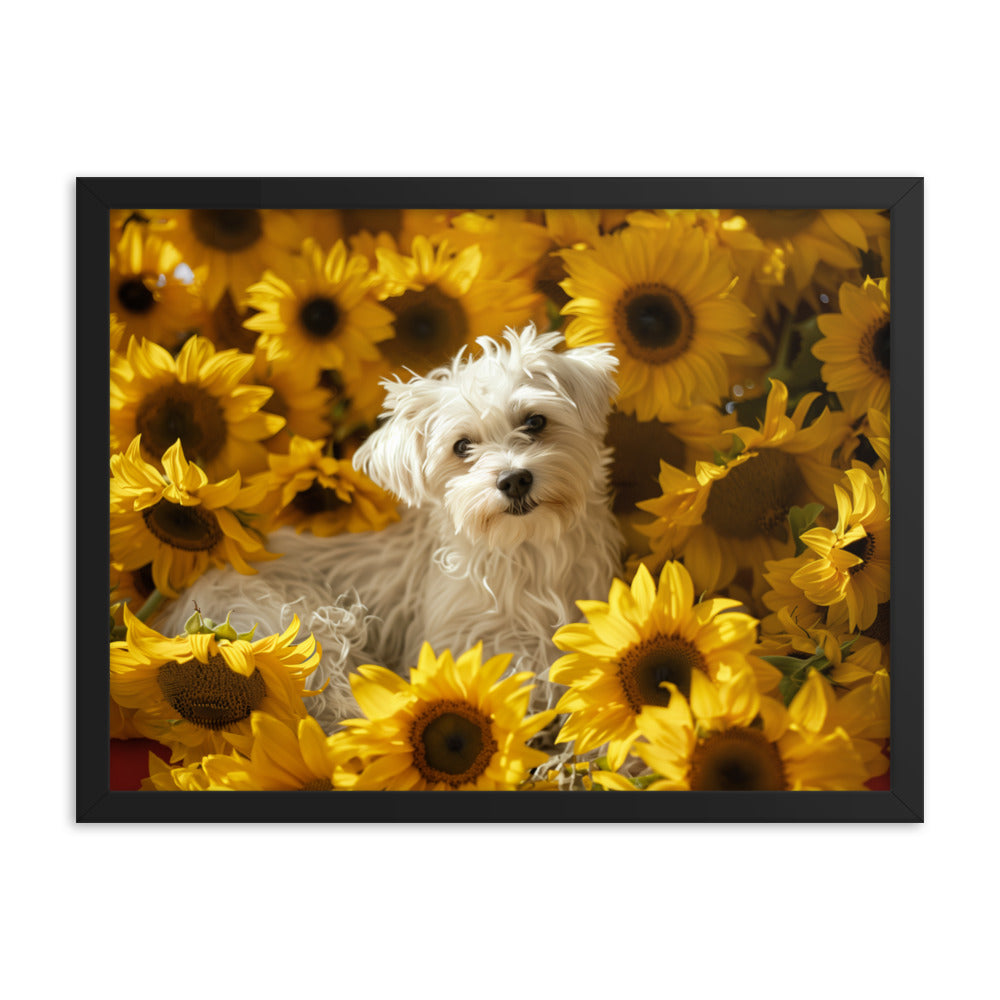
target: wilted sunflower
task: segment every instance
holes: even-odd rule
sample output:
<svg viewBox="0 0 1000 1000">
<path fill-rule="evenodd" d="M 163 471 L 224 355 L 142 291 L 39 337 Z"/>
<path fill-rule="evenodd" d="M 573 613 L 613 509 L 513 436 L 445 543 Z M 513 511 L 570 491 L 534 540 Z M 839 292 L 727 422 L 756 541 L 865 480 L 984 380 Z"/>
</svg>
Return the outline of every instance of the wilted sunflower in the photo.
<svg viewBox="0 0 1000 1000">
<path fill-rule="evenodd" d="M 308 239 L 302 244 L 300 256 L 288 260 L 283 268 L 267 271 L 262 278 L 248 289 L 246 303 L 259 311 L 244 322 L 247 328 L 259 332 L 258 346 L 265 351 L 269 360 L 294 363 L 317 375 L 322 369 L 336 369 L 349 381 L 359 376 L 361 362 L 379 360 L 377 344 L 392 336 L 392 314 L 377 303 L 371 290 L 374 277 L 364 256 L 350 252 L 341 240 L 327 253 L 314 240 Z"/>
<path fill-rule="evenodd" d="M 608 760 L 613 771 L 621 767 L 640 732 L 635 722 L 647 705 L 667 705 L 671 696 L 662 685 L 669 681 L 688 694 L 695 673 L 710 678 L 745 669 L 758 676 L 764 691 L 774 687 L 780 679 L 778 670 L 750 655 L 756 641 L 757 619 L 733 610 L 740 602 L 722 597 L 696 603 L 690 574 L 679 562 L 666 563 L 656 586 L 645 566 L 640 565 L 630 587 L 619 580 L 613 580 L 608 601 L 577 601 L 578 608 L 588 617 L 588 623 L 563 625 L 552 638 L 556 647 L 569 653 L 555 661 L 549 670 L 549 680 L 570 687 L 557 704 L 556 712 L 571 712 L 558 737 L 558 742 L 575 740 L 574 752 L 583 754 L 606 744 Z"/>
<path fill-rule="evenodd" d="M 246 561 L 275 558 L 264 548 L 263 537 L 243 523 L 237 513 L 262 501 L 267 488 L 266 480 L 243 487 L 239 472 L 220 482 L 211 483 L 202 469 L 186 460 L 180 440 L 176 442 L 162 455 L 163 472 L 142 459 L 139 438 L 133 439 L 126 452 L 112 456 L 110 543 L 113 569 L 133 572 L 147 566 L 157 589 L 166 596 L 175 597 L 211 566 L 231 565 L 241 573 L 252 574 L 256 572 Z"/>
<path fill-rule="evenodd" d="M 206 268 L 201 293 L 208 307 L 213 309 L 227 288 L 236 304 L 242 303 L 245 290 L 269 268 L 280 267 L 290 254 L 298 251 L 304 237 L 300 223 L 287 211 L 248 208 L 244 209 L 194 209 L 145 212 L 154 221 L 171 223 L 170 238 L 179 250 L 185 263 L 193 269 Z"/>
<path fill-rule="evenodd" d="M 482 662 L 481 643 L 454 660 L 448 649 L 438 658 L 426 642 L 408 682 L 380 666 L 363 666 L 351 678 L 352 692 L 368 718 L 347 720 L 338 748 L 361 755 L 365 762 L 358 775 L 338 766 L 334 786 L 365 790 L 502 790 L 518 788 L 532 770 L 548 761 L 546 753 L 527 747 L 526 742 L 555 717 L 552 710 L 526 717 L 534 674 L 525 671 L 500 680 L 512 657 L 505 654 Z"/>
<path fill-rule="evenodd" d="M 849 492 L 840 485 L 835 487 L 838 519 L 835 529 L 816 527 L 802 533 L 801 540 L 815 556 L 804 563 L 791 577 L 791 582 L 800 587 L 807 598 L 817 605 L 829 607 L 833 611 L 846 606 L 850 630 L 867 630 L 875 623 L 880 605 L 888 603 L 890 596 L 890 538 L 889 507 L 871 474 L 861 466 L 843 473 Z"/>
<path fill-rule="evenodd" d="M 125 335 L 156 342 L 172 350 L 202 321 L 203 305 L 197 293 L 198 283 L 183 280 L 174 273 L 182 258 L 176 247 L 156 234 L 146 232 L 142 226 L 128 225 L 111 254 L 110 279 L 110 296 L 111 308 L 125 328 Z"/>
<path fill-rule="evenodd" d="M 378 297 L 394 313 L 393 338 L 381 345 L 381 351 L 394 367 L 408 367 L 420 375 L 453 357 L 463 345 L 472 345 L 479 335 L 495 336 L 507 326 L 519 326 L 533 318 L 540 299 L 527 282 L 494 280 L 483 276 L 483 254 L 477 243 L 457 252 L 446 239 L 435 246 L 423 235 L 412 240 L 410 256 L 381 247 L 376 250 L 378 265 Z"/>
<path fill-rule="evenodd" d="M 139 434 L 142 438 L 143 455 L 148 461 L 158 462 L 162 454 L 179 439 L 189 460 L 198 463 L 210 477 L 218 479 L 239 470 L 246 475 L 266 468 L 267 450 L 262 442 L 284 426 L 284 418 L 261 411 L 273 393 L 270 388 L 242 383 L 254 363 L 253 357 L 234 350 L 218 351 L 205 338 L 193 337 L 185 343 L 176 359 L 159 345 L 131 340 L 124 358 L 111 365 L 111 446 L 120 451 Z"/>
<path fill-rule="evenodd" d="M 565 331 L 568 346 L 612 341 L 619 359 L 617 407 L 628 413 L 636 413 L 640 420 L 678 420 L 688 407 L 698 403 L 718 404 L 728 391 L 727 362 L 755 357 L 759 350 L 749 338 L 753 318 L 749 309 L 732 294 L 735 276 L 728 252 L 713 247 L 702 230 L 675 219 L 661 229 L 628 228 L 600 239 L 594 249 L 568 249 L 561 252 L 569 277 L 560 285 L 571 298 L 561 311 L 573 317 Z"/>
<path fill-rule="evenodd" d="M 635 743 L 633 750 L 659 777 L 647 790 L 746 791 L 815 790 L 863 790 L 865 781 L 878 771 L 876 746 L 861 747 L 838 722 L 832 689 L 819 673 L 813 672 L 787 708 L 775 699 L 760 695 L 751 673 L 742 670 L 711 685 L 705 677 L 693 677 L 689 700 L 671 683 L 669 705 L 646 708 L 636 722 L 644 741 Z M 591 778 L 604 788 L 630 791 L 635 787 L 620 775 L 595 771 Z"/>
<path fill-rule="evenodd" d="M 842 473 L 831 466 L 832 453 L 849 431 L 843 416 L 826 410 L 806 427 L 805 419 L 818 393 L 804 395 L 791 417 L 786 414 L 788 395 L 785 384 L 774 378 L 768 398 L 761 428 L 737 427 L 728 432 L 736 439 L 736 454 L 721 458 L 723 464 L 698 460 L 693 475 L 661 462 L 660 478 L 661 496 L 636 505 L 657 517 L 656 521 L 639 529 L 649 536 L 657 560 L 682 558 L 700 590 L 717 590 L 731 582 L 742 566 L 759 573 L 766 562 L 791 556 L 794 550 L 787 520 L 790 508 L 816 502 L 832 507 L 833 487 Z"/>
<path fill-rule="evenodd" d="M 867 277 L 861 286 L 846 282 L 839 289 L 839 313 L 826 313 L 816 318 L 823 337 L 812 346 L 812 353 L 823 362 L 821 374 L 829 390 L 836 392 L 844 409 L 852 419 L 863 416 L 871 409 L 888 412 L 890 395 L 890 310 L 887 279 L 873 280 Z"/>
<path fill-rule="evenodd" d="M 252 739 L 251 714 L 258 709 L 292 726 L 304 715 L 305 679 L 319 663 L 320 650 L 312 636 L 297 644 L 293 641 L 300 627 L 296 617 L 284 633 L 251 641 L 245 638 L 226 639 L 207 632 L 188 633 L 174 638 L 166 638 L 137 619 L 125 608 L 126 640 L 110 644 L 111 695 L 123 708 L 134 709 L 133 723 L 139 732 L 172 748 L 171 763 L 193 764 L 208 754 L 221 754 L 250 745 Z"/>
<path fill-rule="evenodd" d="M 268 494 L 255 509 L 267 514 L 268 531 L 287 524 L 323 537 L 339 533 L 380 530 L 397 518 L 395 503 L 392 497 L 355 469 L 349 459 L 339 459 L 327 452 L 325 442 L 294 436 L 290 440 L 288 455 L 274 454 L 269 456 L 269 473 L 260 477 L 267 484 Z"/>
</svg>

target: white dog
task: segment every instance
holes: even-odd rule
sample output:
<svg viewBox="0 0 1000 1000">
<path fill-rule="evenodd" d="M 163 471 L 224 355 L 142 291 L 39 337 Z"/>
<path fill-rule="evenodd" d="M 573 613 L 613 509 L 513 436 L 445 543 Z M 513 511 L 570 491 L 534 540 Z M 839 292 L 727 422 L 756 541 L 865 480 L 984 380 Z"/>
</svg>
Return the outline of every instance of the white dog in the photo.
<svg viewBox="0 0 1000 1000">
<path fill-rule="evenodd" d="M 233 610 L 232 623 L 242 631 L 257 622 L 259 636 L 282 630 L 295 613 L 323 647 L 323 658 L 311 686 L 330 680 L 323 698 L 309 699 L 309 710 L 331 732 L 342 718 L 361 714 L 349 691 L 348 673 L 361 663 L 378 662 L 405 675 L 426 640 L 438 654 L 448 647 L 456 656 L 481 640 L 485 657 L 514 653 L 510 669 L 542 673 L 559 653 L 550 640 L 556 627 L 579 618 L 577 599 L 606 599 L 612 578 L 620 570 L 621 536 L 608 499 L 610 452 L 604 442 L 617 362 L 606 345 L 556 351 L 563 338 L 557 333 L 538 335 L 530 325 L 520 334 L 507 330 L 504 344 L 482 337 L 478 357 L 458 356 L 448 365 L 406 382 L 387 381 L 382 423 L 355 454 L 354 465 L 408 506 L 400 521 L 379 532 L 347 534 L 324 538 L 286 528 L 272 533 L 268 544 L 283 557 L 257 566 L 255 577 L 228 570 L 207 573 L 173 607 L 160 627 L 180 632 L 196 601 L 203 613 L 218 620 Z M 556 691 L 543 680 L 532 699 L 534 711 L 554 705 Z"/>
</svg>

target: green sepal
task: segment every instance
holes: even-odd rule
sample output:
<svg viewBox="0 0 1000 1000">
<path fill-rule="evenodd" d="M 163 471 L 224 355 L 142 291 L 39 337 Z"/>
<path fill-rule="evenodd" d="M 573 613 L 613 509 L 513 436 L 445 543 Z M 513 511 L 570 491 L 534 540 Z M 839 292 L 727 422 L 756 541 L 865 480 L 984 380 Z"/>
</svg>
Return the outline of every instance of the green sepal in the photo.
<svg viewBox="0 0 1000 1000">
<path fill-rule="evenodd" d="M 747 449 L 744 443 L 736 434 L 731 434 L 732 444 L 730 448 L 725 452 L 720 452 L 716 449 L 713 449 L 713 456 L 715 464 L 720 466 L 724 466 L 737 457 Z"/>
<path fill-rule="evenodd" d="M 228 612 L 225 621 L 221 623 L 216 623 L 210 618 L 203 616 L 197 609 L 184 624 L 185 633 L 190 635 L 201 634 L 212 634 L 218 639 L 224 639 L 228 641 L 235 641 L 239 639 L 251 640 L 257 627 L 256 623 L 249 632 L 238 633 L 229 621 L 232 611 Z"/>
<path fill-rule="evenodd" d="M 661 779 L 662 775 L 655 774 L 643 775 L 628 779 L 639 789 L 644 789 L 654 782 Z"/>
</svg>

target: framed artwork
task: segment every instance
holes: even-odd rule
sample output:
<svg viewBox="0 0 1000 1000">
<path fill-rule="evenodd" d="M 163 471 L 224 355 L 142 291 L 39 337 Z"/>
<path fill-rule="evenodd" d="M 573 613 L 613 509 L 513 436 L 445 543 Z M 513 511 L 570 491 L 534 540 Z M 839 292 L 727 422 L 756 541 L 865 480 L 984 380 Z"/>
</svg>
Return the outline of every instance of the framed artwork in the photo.
<svg viewBox="0 0 1000 1000">
<path fill-rule="evenodd" d="M 77 821 L 140 821 L 923 821 L 923 181 L 918 178 L 80 178 L 77 182 Z"/>
</svg>

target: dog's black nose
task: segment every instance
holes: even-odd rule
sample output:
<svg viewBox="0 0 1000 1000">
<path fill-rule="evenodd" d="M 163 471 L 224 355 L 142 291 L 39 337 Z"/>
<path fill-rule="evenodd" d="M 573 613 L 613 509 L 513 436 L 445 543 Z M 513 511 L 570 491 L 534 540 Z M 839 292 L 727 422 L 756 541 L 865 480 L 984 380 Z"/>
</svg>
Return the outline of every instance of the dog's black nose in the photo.
<svg viewBox="0 0 1000 1000">
<path fill-rule="evenodd" d="M 527 469 L 511 469 L 503 471 L 497 478 L 497 488 L 511 499 L 515 500 L 524 498 L 530 490 L 533 480 L 532 474 Z"/>
</svg>

